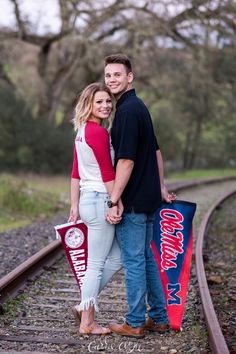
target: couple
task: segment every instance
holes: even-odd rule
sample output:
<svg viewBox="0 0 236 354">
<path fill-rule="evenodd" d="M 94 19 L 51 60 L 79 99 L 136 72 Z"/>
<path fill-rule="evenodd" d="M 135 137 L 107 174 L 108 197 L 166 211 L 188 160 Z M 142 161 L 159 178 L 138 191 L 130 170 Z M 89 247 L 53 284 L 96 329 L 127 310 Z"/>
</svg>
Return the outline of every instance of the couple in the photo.
<svg viewBox="0 0 236 354">
<path fill-rule="evenodd" d="M 108 334 L 112 332 L 117 334 L 139 338 L 144 337 L 144 329 L 160 332 L 166 332 L 169 328 L 164 293 L 150 245 L 153 233 L 154 212 L 160 205 L 162 198 L 169 203 L 177 197 L 169 194 L 164 184 L 162 156 L 154 134 L 151 118 L 147 108 L 144 104 L 136 95 L 132 86 L 134 78 L 130 60 L 125 54 L 114 54 L 105 58 L 105 83 L 94 83 L 85 88 L 81 95 L 75 110 L 74 126 L 77 132 L 74 148 L 74 156 L 71 183 L 71 207 L 69 221 L 76 222 L 80 217 L 88 228 L 88 258 L 87 269 L 81 291 L 81 303 L 72 308 L 81 334 Z M 100 292 L 115 273 L 123 266 L 124 268 L 128 308 L 124 324 L 110 323 L 108 328 L 100 326 L 94 319 L 95 313 L 98 309 L 97 297 Z M 107 130 L 102 127 L 102 121 L 109 119 L 112 109 L 113 94 L 116 100 L 116 110 L 111 132 L 111 145 Z M 148 317 L 146 321 L 146 299 L 149 306 Z"/>
</svg>

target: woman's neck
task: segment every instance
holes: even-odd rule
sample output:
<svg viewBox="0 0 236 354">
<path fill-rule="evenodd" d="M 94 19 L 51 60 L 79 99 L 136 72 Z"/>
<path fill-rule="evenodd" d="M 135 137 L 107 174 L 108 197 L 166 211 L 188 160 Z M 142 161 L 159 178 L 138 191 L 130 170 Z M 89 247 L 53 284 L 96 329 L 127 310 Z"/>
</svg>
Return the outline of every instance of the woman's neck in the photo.
<svg viewBox="0 0 236 354">
<path fill-rule="evenodd" d="M 101 119 L 100 118 L 92 117 L 88 119 L 88 121 L 96 123 L 99 125 L 101 125 Z"/>
</svg>

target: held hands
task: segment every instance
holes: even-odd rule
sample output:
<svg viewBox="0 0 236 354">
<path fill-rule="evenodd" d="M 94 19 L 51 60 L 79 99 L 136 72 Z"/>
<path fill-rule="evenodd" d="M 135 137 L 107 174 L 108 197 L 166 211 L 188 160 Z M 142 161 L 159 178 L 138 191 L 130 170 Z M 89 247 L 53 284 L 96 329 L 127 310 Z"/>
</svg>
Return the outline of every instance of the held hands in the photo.
<svg viewBox="0 0 236 354">
<path fill-rule="evenodd" d="M 166 203 L 171 203 L 171 202 L 176 200 L 177 197 L 176 194 L 172 193 L 170 194 L 168 191 L 166 186 L 165 185 L 161 188 L 162 200 L 168 202 Z"/>
<path fill-rule="evenodd" d="M 113 207 L 108 209 L 107 211 L 106 218 L 107 221 L 112 224 L 116 224 L 120 222 L 122 218 L 121 216 L 123 212 L 124 208 L 121 199 L 120 199 L 118 203 L 118 206 L 113 206 Z"/>
</svg>

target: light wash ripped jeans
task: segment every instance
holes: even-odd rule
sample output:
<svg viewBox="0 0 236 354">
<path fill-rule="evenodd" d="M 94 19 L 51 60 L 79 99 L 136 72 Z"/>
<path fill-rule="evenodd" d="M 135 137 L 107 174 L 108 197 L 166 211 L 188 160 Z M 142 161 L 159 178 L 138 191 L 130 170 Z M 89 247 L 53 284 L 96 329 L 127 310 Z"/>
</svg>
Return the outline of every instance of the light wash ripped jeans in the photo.
<svg viewBox="0 0 236 354">
<path fill-rule="evenodd" d="M 79 206 L 80 217 L 88 228 L 88 253 L 87 268 L 81 290 L 81 302 L 78 308 L 79 311 L 87 310 L 93 304 L 95 311 L 99 311 L 98 303 L 97 299 L 98 295 L 115 273 L 122 267 L 121 260 L 120 249 L 115 236 L 115 226 L 106 221 L 105 217 L 107 209 L 107 202 L 109 198 L 108 194 L 94 191 L 81 191 Z"/>
</svg>

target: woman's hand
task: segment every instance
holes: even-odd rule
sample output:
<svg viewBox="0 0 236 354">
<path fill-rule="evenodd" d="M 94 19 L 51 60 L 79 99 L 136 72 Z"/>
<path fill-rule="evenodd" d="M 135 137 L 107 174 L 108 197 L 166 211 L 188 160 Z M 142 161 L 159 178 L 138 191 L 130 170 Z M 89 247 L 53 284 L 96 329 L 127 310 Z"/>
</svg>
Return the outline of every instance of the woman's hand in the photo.
<svg viewBox="0 0 236 354">
<path fill-rule="evenodd" d="M 116 224 L 120 222 L 121 218 L 121 215 L 119 214 L 119 210 L 118 206 L 113 206 L 113 207 L 108 209 L 107 211 L 106 218 L 107 221 L 112 224 Z"/>
<path fill-rule="evenodd" d="M 70 213 L 69 217 L 68 222 L 72 222 L 76 223 L 80 218 L 78 207 L 79 206 L 74 206 L 76 207 L 71 207 L 70 212 Z"/>
<path fill-rule="evenodd" d="M 116 224 L 120 222 L 122 218 L 122 216 L 124 209 L 123 204 L 121 198 L 120 198 L 118 202 L 118 206 L 114 206 L 114 207 L 108 209 L 107 213 L 106 218 L 107 221 L 112 224 Z"/>
</svg>

